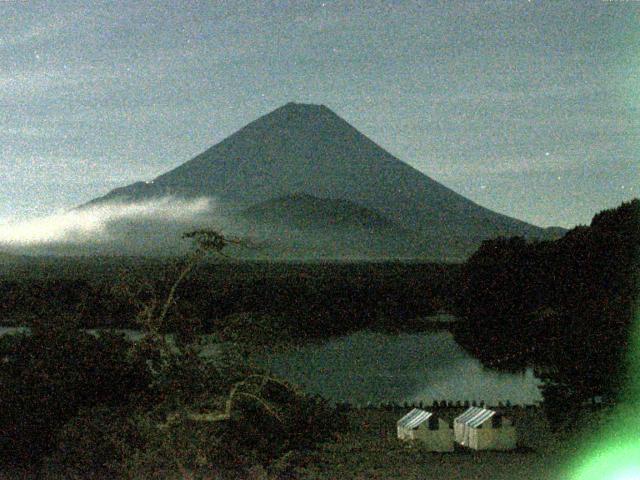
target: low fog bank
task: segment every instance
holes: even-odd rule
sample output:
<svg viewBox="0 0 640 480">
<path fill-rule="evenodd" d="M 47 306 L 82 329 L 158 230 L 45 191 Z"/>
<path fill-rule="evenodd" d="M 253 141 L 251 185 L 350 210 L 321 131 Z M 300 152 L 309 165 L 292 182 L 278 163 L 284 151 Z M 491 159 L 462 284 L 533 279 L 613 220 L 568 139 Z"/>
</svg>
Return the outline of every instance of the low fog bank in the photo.
<svg viewBox="0 0 640 480">
<path fill-rule="evenodd" d="M 233 258 L 245 260 L 290 261 L 325 261 L 329 260 L 352 261 L 385 260 L 458 261 L 462 256 L 451 250 L 441 238 L 425 238 L 392 225 L 359 224 L 350 216 L 342 221 L 334 220 L 340 212 L 331 211 L 318 214 L 315 210 L 299 212 L 300 221 L 296 222 L 287 217 L 264 218 L 247 215 L 247 206 L 220 201 L 211 197 L 189 198 L 174 196 L 163 196 L 151 200 L 125 201 L 119 200 L 83 206 L 72 210 L 26 220 L 0 222 L 0 261 L 7 263 L 12 259 L 6 254 L 40 256 L 96 256 L 159 257 L 184 255 L 193 245 L 182 237 L 185 232 L 204 228 L 216 230 L 230 237 L 248 240 L 247 245 L 230 247 L 227 252 Z"/>
<path fill-rule="evenodd" d="M 6 253 L 36 255 L 146 255 L 154 256 L 183 254 L 191 245 L 181 238 L 183 233 L 194 229 L 212 228 L 230 235 L 238 235 L 247 230 L 237 221 L 232 220 L 232 207 L 223 205 L 211 198 L 184 199 L 168 196 L 150 201 L 138 202 L 112 202 L 100 204 L 22 221 L 7 221 L 0 224 L 0 250 Z"/>
</svg>

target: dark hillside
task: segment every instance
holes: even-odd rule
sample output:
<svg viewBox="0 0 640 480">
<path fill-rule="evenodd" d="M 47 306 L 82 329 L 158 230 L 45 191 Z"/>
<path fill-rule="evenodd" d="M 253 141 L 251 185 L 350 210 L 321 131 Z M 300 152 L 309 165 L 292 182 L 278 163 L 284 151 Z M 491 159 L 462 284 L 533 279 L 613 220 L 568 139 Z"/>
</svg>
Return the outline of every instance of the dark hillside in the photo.
<svg viewBox="0 0 640 480">
<path fill-rule="evenodd" d="M 546 383 L 546 398 L 577 402 L 597 396 L 613 399 L 619 395 L 621 386 L 626 383 L 624 376 L 631 325 L 640 285 L 640 201 L 636 199 L 617 208 L 597 213 L 589 226 L 576 227 L 559 240 L 528 244 L 523 238 L 499 239 L 487 242 L 464 264 L 457 311 L 465 320 L 458 325 L 457 340 L 490 366 L 511 369 L 535 364 Z"/>
<path fill-rule="evenodd" d="M 436 257 L 429 245 L 426 245 L 418 234 L 400 227 L 376 211 L 345 200 L 322 199 L 305 194 L 297 194 L 270 200 L 253 206 L 241 212 L 242 218 L 252 226 L 251 234 L 271 242 L 262 251 L 263 256 L 267 252 L 270 257 L 281 258 L 339 258 L 355 260 L 365 260 L 369 258 L 386 259 L 402 258 L 432 260 Z"/>
</svg>

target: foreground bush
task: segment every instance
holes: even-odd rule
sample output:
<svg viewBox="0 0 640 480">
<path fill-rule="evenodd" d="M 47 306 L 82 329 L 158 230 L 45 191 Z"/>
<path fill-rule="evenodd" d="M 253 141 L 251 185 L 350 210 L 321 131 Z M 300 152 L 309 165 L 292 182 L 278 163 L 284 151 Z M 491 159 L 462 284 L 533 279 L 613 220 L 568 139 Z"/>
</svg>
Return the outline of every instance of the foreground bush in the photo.
<svg viewBox="0 0 640 480">
<path fill-rule="evenodd" d="M 128 409 L 101 406 L 99 407 L 82 409 L 79 413 L 60 428 L 55 437 L 55 449 L 46 462 L 46 469 L 52 476 L 67 479 L 104 479 L 121 477 L 129 458 L 137 451 L 145 448 L 144 440 L 141 434 L 136 415 Z"/>
<path fill-rule="evenodd" d="M 0 396 L 0 462 L 31 463 L 36 462 L 45 454 L 51 451 L 57 431 L 83 408 L 92 408 L 102 405 L 118 408 L 137 402 L 146 394 L 150 379 L 144 360 L 129 356 L 129 344 L 122 335 L 106 334 L 95 336 L 77 329 L 69 319 L 57 319 L 50 322 L 33 325 L 30 332 L 0 337 L 0 384 L 2 388 Z"/>
<path fill-rule="evenodd" d="M 0 410 L 0 462 L 26 465 L 50 478 L 182 478 L 241 477 L 256 468 L 262 469 L 296 451 L 329 439 L 340 423 L 340 417 L 324 401 L 309 397 L 283 381 L 252 370 L 242 359 L 242 346 L 233 358 L 220 348 L 213 357 L 203 358 L 195 321 L 181 322 L 177 335 L 170 337 L 166 334 L 170 313 L 175 307 L 178 287 L 208 252 L 220 252 L 229 241 L 216 232 L 204 230 L 185 235 L 196 242 L 195 250 L 179 269 L 175 281 L 169 286 L 164 300 L 151 289 L 144 300 L 133 298 L 140 306 L 139 322 L 146 335 L 133 344 L 121 335 L 106 333 L 95 336 L 79 329 L 80 315 L 32 325 L 31 332 L 0 338 L 0 383 L 3 387 Z M 122 294 L 141 289 L 123 285 Z"/>
<path fill-rule="evenodd" d="M 132 455 L 126 468 L 128 476 L 154 477 L 191 476 L 195 478 L 234 478 L 243 477 L 255 467 L 269 468 L 294 452 L 314 447 L 318 443 L 331 440 L 334 433 L 342 428 L 344 421 L 325 401 L 305 395 L 290 386 L 275 379 L 258 374 L 250 374 L 230 385 L 227 395 L 214 398 L 196 405 L 174 406 L 171 412 L 160 406 L 155 412 L 151 412 L 139 422 L 146 446 Z"/>
</svg>

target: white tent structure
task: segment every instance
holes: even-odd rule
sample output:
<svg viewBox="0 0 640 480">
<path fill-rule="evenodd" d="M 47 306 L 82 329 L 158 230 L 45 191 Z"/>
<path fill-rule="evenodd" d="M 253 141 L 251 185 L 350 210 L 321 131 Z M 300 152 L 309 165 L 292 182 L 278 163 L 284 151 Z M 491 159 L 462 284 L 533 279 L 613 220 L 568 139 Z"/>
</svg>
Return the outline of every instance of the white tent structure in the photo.
<svg viewBox="0 0 640 480">
<path fill-rule="evenodd" d="M 398 420 L 397 425 L 398 438 L 402 440 L 417 441 L 421 442 L 428 450 L 436 452 L 450 452 L 454 450 L 454 438 L 453 431 L 449 424 L 436 416 L 430 412 L 415 408 Z"/>
<path fill-rule="evenodd" d="M 511 421 L 492 410 L 479 407 L 471 407 L 458 417 L 454 418 L 454 433 L 456 442 L 466 447 L 477 450 L 511 450 L 516 448 L 516 431 Z"/>
</svg>

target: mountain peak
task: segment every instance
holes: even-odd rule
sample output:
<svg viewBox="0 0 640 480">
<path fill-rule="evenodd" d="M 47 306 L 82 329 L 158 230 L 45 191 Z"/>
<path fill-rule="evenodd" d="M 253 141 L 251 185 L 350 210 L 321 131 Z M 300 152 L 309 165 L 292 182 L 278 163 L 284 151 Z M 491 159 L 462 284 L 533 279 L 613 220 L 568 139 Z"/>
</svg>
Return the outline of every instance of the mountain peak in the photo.
<svg viewBox="0 0 640 480">
<path fill-rule="evenodd" d="M 294 110 L 330 110 L 323 104 L 301 103 L 293 102 L 289 102 L 279 108 L 283 109 Z"/>
<path fill-rule="evenodd" d="M 299 117 L 303 118 L 318 117 L 325 116 L 328 114 L 332 116 L 338 117 L 334 112 L 324 105 L 320 104 L 301 103 L 289 102 L 284 105 L 276 109 L 265 117 L 277 116 L 275 117 L 295 118 Z"/>
<path fill-rule="evenodd" d="M 99 201 L 120 199 L 139 200 L 165 195 L 190 198 L 209 197 L 238 210 L 276 198 L 297 194 L 297 203 L 304 203 L 303 194 L 322 199 L 341 199 L 377 212 L 403 229 L 416 232 L 431 245 L 431 256 L 459 254 L 469 254 L 485 239 L 497 236 L 526 236 L 531 238 L 542 237 L 544 232 L 539 228 L 488 210 L 463 197 L 398 159 L 368 138 L 325 105 L 289 102 L 255 120 L 194 158 L 157 178 L 150 184 L 136 184 L 115 190 Z"/>
</svg>

